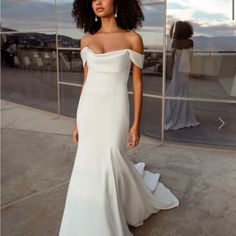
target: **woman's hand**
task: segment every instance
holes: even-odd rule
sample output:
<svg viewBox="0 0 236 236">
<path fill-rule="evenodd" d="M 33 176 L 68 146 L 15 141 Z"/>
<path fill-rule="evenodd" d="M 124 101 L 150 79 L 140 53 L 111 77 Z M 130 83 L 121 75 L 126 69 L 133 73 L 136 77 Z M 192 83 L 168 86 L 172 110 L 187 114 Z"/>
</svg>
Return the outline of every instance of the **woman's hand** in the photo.
<svg viewBox="0 0 236 236">
<path fill-rule="evenodd" d="M 77 127 L 75 127 L 73 133 L 73 139 L 74 143 L 78 144 L 76 143 L 78 143 L 78 138 L 79 134 L 78 136 L 78 131 Z"/>
<path fill-rule="evenodd" d="M 130 148 L 136 147 L 139 143 L 140 137 L 140 133 L 139 128 L 135 127 L 137 126 L 132 126 L 130 129 L 128 137 L 128 147 L 132 147 Z"/>
</svg>

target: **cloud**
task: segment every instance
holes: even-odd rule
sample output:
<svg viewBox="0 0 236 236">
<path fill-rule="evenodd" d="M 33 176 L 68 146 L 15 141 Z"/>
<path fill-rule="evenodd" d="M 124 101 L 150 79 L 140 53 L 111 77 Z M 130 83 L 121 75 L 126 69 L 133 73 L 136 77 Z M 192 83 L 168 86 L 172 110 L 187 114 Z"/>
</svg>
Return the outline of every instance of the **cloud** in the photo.
<svg viewBox="0 0 236 236">
<path fill-rule="evenodd" d="M 3 1 L 2 6 L 2 16 L 1 14 L 2 22 L 2 26 L 5 27 L 12 28 L 18 30 L 28 30 L 46 29 L 55 28 L 55 9 L 54 0 L 46 1 L 48 2 L 34 1 L 18 0 L 14 2 L 13 0 L 11 1 Z"/>
<path fill-rule="evenodd" d="M 167 9 L 167 19 L 168 23 L 167 30 L 169 31 L 170 26 L 174 21 L 179 20 L 188 20 L 194 25 L 195 35 L 202 35 L 211 37 L 218 36 L 236 36 L 236 22 L 231 20 L 232 8 L 232 2 L 223 0 L 211 1 L 201 0 L 195 1 L 197 0 L 168 0 L 169 4 L 171 7 Z"/>
<path fill-rule="evenodd" d="M 207 22 L 205 22 L 205 25 L 202 21 L 200 24 L 197 22 L 193 22 L 195 33 L 196 31 L 195 35 L 202 35 L 212 37 L 212 36 L 217 37 L 221 36 L 224 37 L 232 36 L 236 36 L 236 32 L 235 23 L 234 23 L 230 21 L 226 22 L 217 24 L 217 22 L 211 24 Z"/>
<path fill-rule="evenodd" d="M 190 20 L 185 18 L 177 19 L 176 18 L 172 16 L 168 16 L 167 33 L 168 34 L 170 27 L 173 22 L 177 20 L 189 20 L 192 25 L 193 25 L 194 31 L 194 35 L 197 36 L 203 36 L 212 37 L 225 36 L 223 37 L 232 36 L 236 36 L 236 23 L 232 21 L 228 20 L 222 21 L 212 20 L 210 21 L 206 19 L 195 19 L 197 18 Z"/>
<path fill-rule="evenodd" d="M 216 15 L 220 14 L 225 19 L 231 20 L 232 10 L 232 1 L 219 0 L 215 1 L 211 0 L 181 0 L 175 1 L 177 0 L 169 0 L 168 3 L 168 10 L 167 8 L 168 14 L 175 15 L 176 17 L 180 16 L 184 18 L 194 17 L 195 12 L 196 13 L 200 13 L 203 15 L 196 15 L 196 18 L 202 17 L 206 18 L 208 14 L 209 18 L 208 17 L 209 21 L 215 13 Z"/>
<path fill-rule="evenodd" d="M 170 9 L 184 9 L 186 8 L 182 5 L 176 2 L 168 2 L 167 4 L 167 8 Z"/>
<path fill-rule="evenodd" d="M 175 9 L 175 10 L 180 9 L 186 10 L 191 9 L 194 11 L 198 10 L 199 11 L 214 13 L 221 13 L 225 15 L 225 16 L 229 18 L 231 17 L 232 9 L 232 1 L 230 0 L 226 1 L 226 0 L 182 0 L 168 0 L 168 10 Z M 183 12 L 182 12 L 183 14 L 185 13 Z M 173 7 L 176 6 L 178 7 Z"/>
<path fill-rule="evenodd" d="M 228 20 L 228 16 L 227 18 L 224 14 L 220 13 L 211 13 L 203 11 L 197 10 L 193 12 L 193 18 L 196 19 L 200 19 L 215 20 L 221 21 L 224 20 Z"/>
<path fill-rule="evenodd" d="M 164 17 L 163 13 L 164 9 L 164 5 L 162 4 L 157 4 L 159 5 L 144 6 L 143 8 L 143 12 L 145 16 L 144 26 L 153 26 L 157 27 L 158 26 L 162 26 L 163 24 L 163 17 Z"/>
</svg>

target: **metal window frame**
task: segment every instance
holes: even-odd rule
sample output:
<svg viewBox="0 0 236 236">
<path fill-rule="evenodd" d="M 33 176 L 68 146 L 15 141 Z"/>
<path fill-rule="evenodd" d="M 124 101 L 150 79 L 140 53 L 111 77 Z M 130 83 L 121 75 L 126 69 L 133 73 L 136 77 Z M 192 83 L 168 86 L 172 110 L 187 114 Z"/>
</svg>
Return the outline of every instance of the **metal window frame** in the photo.
<svg viewBox="0 0 236 236">
<path fill-rule="evenodd" d="M 167 99 L 174 100 L 183 100 L 203 102 L 225 103 L 228 104 L 236 104 L 236 100 L 227 99 L 209 98 L 185 97 L 171 97 L 165 95 L 166 81 L 166 67 L 167 37 L 166 33 L 167 19 L 167 0 L 150 0 L 142 5 L 151 5 L 164 4 L 163 29 L 163 51 L 162 49 L 163 57 L 163 63 L 162 86 L 162 91 L 161 95 L 156 95 L 149 93 L 143 93 L 143 96 L 160 100 L 162 105 L 161 124 L 161 139 L 155 139 L 162 144 L 167 143 L 165 144 L 176 146 L 184 146 L 188 147 L 190 146 L 201 147 L 205 147 L 216 150 L 229 149 L 229 147 L 221 146 L 216 146 L 213 144 L 197 144 L 199 143 L 194 144 L 184 143 L 176 141 L 171 141 L 165 140 L 164 121 L 165 106 L 165 102 Z M 57 68 L 56 75 L 57 84 L 58 114 L 60 116 L 65 116 L 61 112 L 61 101 L 60 86 L 65 85 L 75 87 L 82 87 L 83 84 L 60 81 L 60 77 L 59 70 L 60 72 L 59 63 L 59 51 L 68 50 L 75 51 L 81 48 L 70 48 L 59 47 L 58 41 L 58 31 L 59 25 L 58 21 L 60 13 L 66 12 L 71 10 L 59 10 L 57 3 L 58 0 L 54 0 L 55 8 L 55 28 L 49 29 L 37 29 L 37 31 L 33 30 L 25 30 L 14 32 L 11 31 L 7 32 L 0 32 L 2 34 L 9 34 L 41 32 L 48 32 L 55 33 L 56 53 L 56 64 Z M 236 19 L 235 18 L 235 7 L 234 0 L 232 0 L 232 20 Z M 130 94 L 133 94 L 132 90 L 127 92 Z"/>
</svg>

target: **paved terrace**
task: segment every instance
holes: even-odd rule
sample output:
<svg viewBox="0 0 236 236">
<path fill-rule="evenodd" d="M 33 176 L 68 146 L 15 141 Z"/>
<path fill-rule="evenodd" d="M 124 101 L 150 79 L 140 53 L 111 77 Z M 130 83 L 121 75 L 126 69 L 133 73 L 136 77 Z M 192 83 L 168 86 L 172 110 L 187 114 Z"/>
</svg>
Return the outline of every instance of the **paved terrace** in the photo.
<svg viewBox="0 0 236 236">
<path fill-rule="evenodd" d="M 74 119 L 8 102 L 2 101 L 1 111 L 2 115 L 2 193 L 1 197 L 2 223 L 2 236 L 57 236 L 64 207 L 68 183 L 73 165 L 77 145 L 72 142 L 72 131 L 75 123 Z M 161 180 L 177 196 L 180 202 L 180 207 L 169 210 L 161 211 L 147 219 L 141 227 L 131 229 L 135 236 L 230 236 L 236 235 L 236 153 L 232 151 L 225 151 L 177 146 L 160 145 L 157 140 L 142 136 L 140 146 L 128 152 L 134 162 L 145 161 L 147 169 L 161 174 Z"/>
</svg>

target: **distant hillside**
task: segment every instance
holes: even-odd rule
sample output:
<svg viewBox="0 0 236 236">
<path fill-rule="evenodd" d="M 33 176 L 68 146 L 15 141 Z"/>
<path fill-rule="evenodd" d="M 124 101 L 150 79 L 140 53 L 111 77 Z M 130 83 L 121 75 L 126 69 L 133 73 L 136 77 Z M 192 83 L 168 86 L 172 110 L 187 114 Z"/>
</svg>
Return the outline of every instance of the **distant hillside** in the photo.
<svg viewBox="0 0 236 236">
<path fill-rule="evenodd" d="M 226 37 L 228 36 L 222 37 L 211 37 L 213 38 L 202 36 L 198 36 L 200 37 L 193 37 L 195 48 L 196 49 L 202 50 L 203 49 L 210 49 L 228 51 L 236 51 L 236 36 L 232 36 Z"/>
<path fill-rule="evenodd" d="M 236 36 L 215 37 L 197 36 L 193 37 L 194 43 L 194 49 L 197 50 L 204 50 L 223 51 L 236 51 Z M 51 42 L 55 41 L 55 34 L 35 33 L 18 33 L 11 37 L 14 38 L 19 37 L 19 38 L 27 41 L 33 38 L 43 41 Z M 79 45 L 80 39 L 71 38 L 70 36 L 61 35 L 60 34 L 58 38 L 60 42 L 61 47 L 62 46 L 66 46 L 79 47 Z M 160 45 L 152 46 L 148 45 L 144 45 L 146 49 L 155 49 L 162 50 L 162 46 Z M 3 26 L 2 31 L 15 31 L 14 29 L 4 28 Z M 168 36 L 168 48 L 170 48 L 170 39 Z"/>
<path fill-rule="evenodd" d="M 195 37 L 193 37 L 194 45 L 194 49 L 197 50 L 206 50 L 223 51 L 236 51 L 236 36 L 215 37 L 197 36 Z M 168 39 L 168 43 L 170 46 L 170 39 Z"/>
<path fill-rule="evenodd" d="M 29 45 L 34 46 L 35 46 L 41 42 L 49 43 L 50 42 L 55 42 L 56 38 L 56 37 L 55 33 L 51 34 L 42 33 L 32 32 L 28 33 L 22 33 L 10 34 L 6 36 L 10 39 L 20 39 L 21 44 L 23 41 L 28 43 Z M 80 39 L 75 39 L 68 36 L 62 35 L 58 35 L 58 39 L 60 43 L 60 46 L 74 46 L 79 47 Z M 17 31 L 12 29 L 6 28 L 2 28 L 2 31 L 10 31 L 17 32 Z"/>
<path fill-rule="evenodd" d="M 1 26 L 1 31 L 4 32 L 18 32 L 15 30 L 10 28 L 2 27 Z"/>
</svg>

